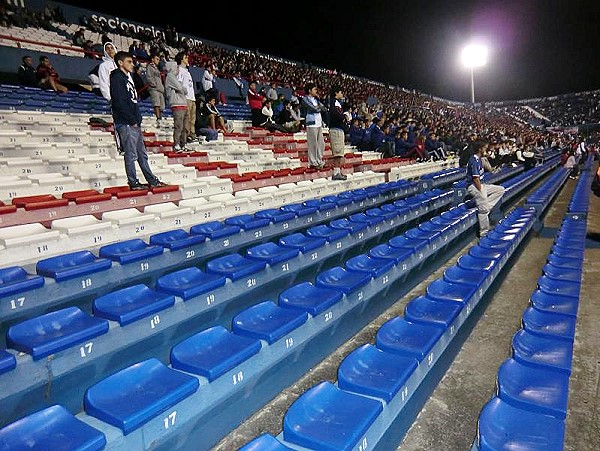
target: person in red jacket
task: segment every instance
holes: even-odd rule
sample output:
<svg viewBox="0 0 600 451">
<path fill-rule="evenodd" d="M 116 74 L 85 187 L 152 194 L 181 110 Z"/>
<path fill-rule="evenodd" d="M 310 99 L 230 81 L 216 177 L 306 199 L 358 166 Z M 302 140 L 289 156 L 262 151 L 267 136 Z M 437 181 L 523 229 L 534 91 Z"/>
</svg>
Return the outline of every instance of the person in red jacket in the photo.
<svg viewBox="0 0 600 451">
<path fill-rule="evenodd" d="M 253 127 L 260 127 L 265 120 L 265 119 L 262 113 L 263 102 L 265 97 L 262 90 L 258 92 L 257 83 L 253 80 L 249 85 L 247 96 L 247 102 L 251 110 L 252 115 L 251 118 Z"/>
</svg>

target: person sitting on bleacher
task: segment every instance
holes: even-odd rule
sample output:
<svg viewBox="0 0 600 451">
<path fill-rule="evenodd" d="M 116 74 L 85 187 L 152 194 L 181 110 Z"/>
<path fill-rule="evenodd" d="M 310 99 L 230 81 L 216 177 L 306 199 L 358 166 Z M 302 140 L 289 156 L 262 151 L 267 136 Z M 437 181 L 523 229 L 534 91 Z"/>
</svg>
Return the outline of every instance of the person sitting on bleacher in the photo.
<svg viewBox="0 0 600 451">
<path fill-rule="evenodd" d="M 484 174 L 484 169 L 481 162 L 481 158 L 487 147 L 487 143 L 483 141 L 476 141 L 473 146 L 473 154 L 470 158 L 467 164 L 466 178 L 467 190 L 474 200 L 478 210 L 479 236 L 482 237 L 488 233 L 490 227 L 489 218 L 489 213 L 500 200 L 505 190 L 503 186 L 490 184 L 484 184 L 481 179 Z"/>
<path fill-rule="evenodd" d="M 42 55 L 39 60 L 40 62 L 36 70 L 36 74 L 39 85 L 42 89 L 52 90 L 58 93 L 64 93 L 68 92 L 68 88 L 62 84 L 58 73 L 52 65 L 48 57 L 44 55 Z"/>
<path fill-rule="evenodd" d="M 442 160 L 446 159 L 446 154 L 443 145 L 437 138 L 437 134 L 432 130 L 427 137 L 425 141 L 425 149 L 429 154 L 434 156 L 434 158 L 438 160 Z"/>
<path fill-rule="evenodd" d="M 209 97 L 203 108 L 203 114 L 207 117 L 209 128 L 226 133 L 227 131 L 225 123 L 225 119 L 218 110 L 216 106 L 217 101 L 217 97 L 211 96 L 213 97 Z"/>
<path fill-rule="evenodd" d="M 32 57 L 29 55 L 24 55 L 22 58 L 22 63 L 18 69 L 18 80 L 20 85 L 24 86 L 35 87 L 39 87 L 36 72 L 32 62 Z"/>
<path fill-rule="evenodd" d="M 350 124 L 349 131 L 349 141 L 350 145 L 355 147 L 360 148 L 360 144 L 362 143 L 364 136 L 364 128 L 362 127 L 362 123 L 359 118 L 353 118 Z"/>
</svg>

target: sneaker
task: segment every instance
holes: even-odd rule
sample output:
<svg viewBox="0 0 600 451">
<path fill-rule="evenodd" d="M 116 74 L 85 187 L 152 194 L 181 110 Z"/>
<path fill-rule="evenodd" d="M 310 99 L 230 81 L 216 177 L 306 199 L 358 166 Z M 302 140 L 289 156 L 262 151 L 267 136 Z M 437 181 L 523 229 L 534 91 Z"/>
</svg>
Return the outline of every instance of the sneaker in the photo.
<svg viewBox="0 0 600 451">
<path fill-rule="evenodd" d="M 140 183 L 141 182 L 137 182 L 134 184 L 129 185 L 129 189 L 132 191 L 146 190 L 148 189 L 148 185 Z"/>
<path fill-rule="evenodd" d="M 173 146 L 173 151 L 177 153 L 181 153 L 184 152 L 184 148 L 183 150 L 180 145 L 179 146 L 178 144 Z"/>
<path fill-rule="evenodd" d="M 149 185 L 151 188 L 160 187 L 168 186 L 168 184 L 159 180 L 156 181 L 149 184 Z"/>
<path fill-rule="evenodd" d="M 481 238 L 485 237 L 488 233 L 490 231 L 486 230 L 481 230 L 479 233 L 479 238 Z"/>
<path fill-rule="evenodd" d="M 339 174 L 335 174 L 332 176 L 332 180 L 338 180 L 343 181 L 347 180 L 347 176 L 341 173 L 337 173 Z"/>
<path fill-rule="evenodd" d="M 161 128 L 161 122 L 158 118 L 156 121 L 155 127 L 156 125 L 156 128 Z"/>
</svg>

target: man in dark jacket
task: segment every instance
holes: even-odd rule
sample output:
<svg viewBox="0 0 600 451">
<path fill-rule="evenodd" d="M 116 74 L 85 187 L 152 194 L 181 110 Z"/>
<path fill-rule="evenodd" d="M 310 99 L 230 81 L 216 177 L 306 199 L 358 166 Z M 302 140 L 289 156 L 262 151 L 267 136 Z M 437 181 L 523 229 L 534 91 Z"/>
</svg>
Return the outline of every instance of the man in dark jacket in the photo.
<svg viewBox="0 0 600 451">
<path fill-rule="evenodd" d="M 333 169 L 332 180 L 347 180 L 347 176 L 341 173 L 341 167 L 345 152 L 345 137 L 347 126 L 346 120 L 342 106 L 344 95 L 341 87 L 337 86 L 333 86 L 330 93 L 329 112 L 329 136 L 331 149 L 333 156 L 331 160 Z"/>
<path fill-rule="evenodd" d="M 134 69 L 133 57 L 130 53 L 121 51 L 114 56 L 117 68 L 110 73 L 110 85 L 111 107 L 116 136 L 124 153 L 125 170 L 130 190 L 143 190 L 149 187 L 139 182 L 136 173 L 135 162 L 137 161 L 144 176 L 150 187 L 157 187 L 166 185 L 153 174 L 149 165 L 141 127 L 142 118 L 138 102 L 138 94 L 132 76 Z"/>
<path fill-rule="evenodd" d="M 22 65 L 18 69 L 18 80 L 21 85 L 26 86 L 35 87 L 39 87 L 35 68 L 32 62 L 32 58 L 29 54 L 22 57 Z"/>
</svg>

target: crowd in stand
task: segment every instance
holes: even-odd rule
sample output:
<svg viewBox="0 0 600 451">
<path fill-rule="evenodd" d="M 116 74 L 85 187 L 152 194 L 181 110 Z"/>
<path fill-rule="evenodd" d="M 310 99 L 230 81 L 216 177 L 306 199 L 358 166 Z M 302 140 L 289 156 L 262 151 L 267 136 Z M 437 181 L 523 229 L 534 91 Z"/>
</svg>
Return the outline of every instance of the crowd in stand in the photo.
<svg viewBox="0 0 600 451">
<path fill-rule="evenodd" d="M 234 80 L 239 91 L 239 101 L 247 102 L 252 113 L 252 125 L 274 131 L 293 133 L 305 129 L 306 111 L 301 107 L 307 83 L 317 86 L 317 96 L 324 105 L 329 105 L 329 93 L 332 86 L 338 86 L 346 95 L 341 103 L 345 120 L 345 141 L 360 151 L 378 151 L 384 157 L 396 156 L 423 160 L 439 160 L 457 154 L 465 166 L 472 142 L 483 140 L 489 142 L 484 161 L 492 168 L 508 164 L 534 164 L 540 149 L 551 145 L 564 146 L 567 139 L 530 124 L 522 113 L 516 113 L 505 105 L 487 104 L 475 106 L 447 102 L 430 96 L 323 68 L 264 55 L 256 51 L 229 48 L 205 42 L 187 40 L 180 37 L 174 27 L 166 26 L 164 37 L 152 35 L 149 31 L 129 32 L 135 40 L 129 51 L 138 65 L 137 76 L 139 89 L 148 91 L 159 126 L 165 108 L 178 108 L 184 105 L 173 105 L 173 97 L 166 86 L 167 66 L 173 62 L 179 67 L 179 83 L 190 65 L 205 68 L 201 92 L 196 92 L 193 82 L 188 88 L 194 93 L 186 91 L 186 110 L 195 112 L 185 120 L 186 139 L 177 146 L 185 151 L 185 143 L 201 135 L 214 140 L 217 133 L 227 131 L 226 120 L 217 108 L 228 101 L 215 87 L 215 78 L 228 78 Z M 79 20 L 82 27 L 72 36 L 73 42 L 84 47 L 90 43 L 85 40 L 85 28 L 103 34 L 102 45 L 108 41 L 108 30 L 92 18 L 83 17 Z M 324 125 L 328 125 L 328 113 L 326 109 L 322 113 Z M 288 97 L 278 91 L 279 86 L 292 94 Z M 598 111 L 596 96 L 589 103 Z"/>
</svg>

